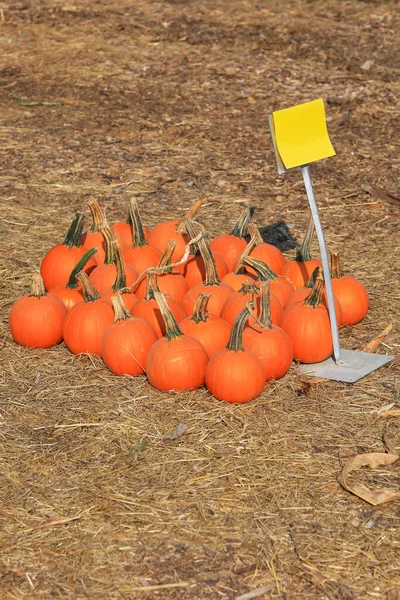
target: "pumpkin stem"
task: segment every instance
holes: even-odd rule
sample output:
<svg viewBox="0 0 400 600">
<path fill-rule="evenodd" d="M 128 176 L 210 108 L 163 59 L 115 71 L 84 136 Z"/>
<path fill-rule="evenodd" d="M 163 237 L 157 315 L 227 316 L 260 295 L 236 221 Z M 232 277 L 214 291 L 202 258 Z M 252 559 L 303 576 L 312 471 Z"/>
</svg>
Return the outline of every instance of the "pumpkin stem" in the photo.
<svg viewBox="0 0 400 600">
<path fill-rule="evenodd" d="M 77 274 L 81 271 L 93 255 L 98 252 L 98 248 L 90 248 L 76 264 L 72 270 L 66 287 L 68 289 L 76 289 L 78 286 L 77 278 Z"/>
<path fill-rule="evenodd" d="M 192 206 L 188 210 L 178 224 L 175 230 L 180 233 L 186 233 L 185 219 L 193 219 L 201 207 L 208 202 L 207 198 L 203 198 L 194 202 Z"/>
<path fill-rule="evenodd" d="M 76 276 L 78 280 L 81 284 L 85 302 L 93 302 L 100 299 L 100 295 L 92 283 L 87 275 L 84 271 L 80 271 Z"/>
<path fill-rule="evenodd" d="M 92 223 L 91 232 L 101 232 L 101 227 L 106 221 L 105 215 L 103 213 L 97 200 L 93 198 L 88 200 L 88 205 L 91 213 L 92 219 Z"/>
<path fill-rule="evenodd" d="M 146 294 L 145 298 L 147 302 L 148 301 L 155 299 L 155 293 L 160 291 L 158 285 L 157 275 L 156 272 L 152 271 L 148 271 L 146 275 Z"/>
<path fill-rule="evenodd" d="M 258 278 L 256 279 L 259 281 L 274 280 L 274 281 L 278 279 L 278 277 L 267 264 L 260 260 L 249 256 L 244 258 L 243 263 L 253 268 L 257 273 Z"/>
<path fill-rule="evenodd" d="M 246 207 L 242 212 L 231 233 L 233 235 L 240 238 L 245 238 L 248 234 L 248 226 L 251 219 L 255 211 L 255 207 Z"/>
<path fill-rule="evenodd" d="M 254 224 L 250 223 L 248 226 L 248 231 L 251 236 L 250 244 L 251 243 L 252 243 L 252 247 L 250 248 L 250 252 L 254 246 L 255 247 L 265 243 L 261 235 L 259 228 Z"/>
<path fill-rule="evenodd" d="M 320 267 L 316 267 L 313 271 L 309 279 L 306 283 L 304 287 L 307 288 L 313 288 L 316 279 L 319 275 L 321 270 Z"/>
<path fill-rule="evenodd" d="M 244 274 L 246 271 L 244 264 L 244 260 L 248 257 L 251 251 L 252 251 L 256 244 L 256 239 L 255 235 L 252 234 L 252 236 L 250 240 L 240 256 L 238 260 L 237 267 L 234 271 L 235 274 Z M 248 229 L 255 227 L 253 226 L 255 225 L 249 224 Z"/>
<path fill-rule="evenodd" d="M 113 292 L 116 292 L 126 287 L 126 275 L 125 262 L 121 248 L 119 243 L 115 238 L 112 242 L 115 261 L 116 269 L 117 271 L 116 278 L 112 287 Z"/>
<path fill-rule="evenodd" d="M 309 295 L 304 301 L 304 305 L 309 305 L 315 308 L 321 303 L 322 297 L 324 290 L 324 280 L 321 271 L 316 279 L 312 290 Z"/>
<path fill-rule="evenodd" d="M 197 244 L 204 262 L 205 266 L 206 275 L 204 283 L 205 286 L 214 285 L 219 285 L 221 282 L 217 272 L 216 264 L 209 245 L 207 234 L 203 234 Z M 191 239 L 193 239 L 199 234 L 199 227 L 196 221 L 184 219 L 186 229 Z"/>
<path fill-rule="evenodd" d="M 248 319 L 250 314 L 249 309 L 246 307 L 240 312 L 235 321 L 232 329 L 230 339 L 226 347 L 229 350 L 236 352 L 240 350 L 244 350 L 242 339 L 243 330 Z M 255 307 L 251 303 L 250 306 Z"/>
<path fill-rule="evenodd" d="M 30 296 L 32 296 L 38 298 L 38 299 L 42 297 L 47 295 L 42 277 L 41 277 L 40 273 L 36 273 L 32 275 L 31 291 L 29 295 Z"/>
<path fill-rule="evenodd" d="M 211 296 L 210 294 L 199 294 L 196 300 L 193 308 L 192 319 L 194 321 L 198 324 L 201 321 L 207 322 L 208 318 L 209 318 L 209 314 L 207 310 L 208 303 Z"/>
<path fill-rule="evenodd" d="M 260 287 L 260 315 L 258 320 L 264 328 L 272 329 L 272 325 L 270 303 L 270 281 L 265 281 Z"/>
<path fill-rule="evenodd" d="M 140 215 L 136 198 L 131 198 L 129 204 L 129 209 L 130 219 L 132 222 L 132 238 L 133 240 L 132 247 L 142 247 L 148 244 L 144 232 L 142 221 Z"/>
<path fill-rule="evenodd" d="M 296 261 L 300 262 L 304 262 L 310 260 L 311 260 L 310 246 L 313 236 L 315 229 L 314 221 L 311 215 L 308 225 L 306 233 L 300 248 L 297 253 L 296 257 Z"/>
<path fill-rule="evenodd" d="M 154 297 L 157 303 L 159 308 L 165 324 L 166 332 L 165 337 L 170 341 L 174 339 L 182 337 L 182 333 L 174 316 L 171 310 L 166 301 L 164 294 L 159 291 L 154 291 Z"/>
<path fill-rule="evenodd" d="M 111 300 L 115 315 L 114 323 L 121 321 L 126 320 L 133 317 L 127 309 L 123 300 L 121 294 L 117 294 L 111 297 Z"/>
<path fill-rule="evenodd" d="M 80 240 L 83 230 L 83 222 L 85 217 L 82 212 L 77 212 L 72 222 L 65 238 L 62 245 L 68 246 L 69 250 L 70 249 L 75 246 L 80 247 Z"/>
<path fill-rule="evenodd" d="M 339 252 L 332 252 L 331 255 L 331 277 L 334 278 L 341 278 L 342 274 L 340 269 L 339 256 Z"/>
<path fill-rule="evenodd" d="M 164 268 L 169 266 L 170 265 L 173 253 L 176 247 L 176 242 L 172 239 L 167 242 L 163 254 L 157 266 L 160 268 Z M 172 269 L 173 268 L 168 268 L 170 269 L 163 269 L 163 273 L 171 273 Z"/>
<path fill-rule="evenodd" d="M 113 242 L 116 238 L 107 223 L 103 223 L 101 227 L 101 233 L 103 236 L 105 244 L 105 257 L 104 264 L 110 265 L 115 263 L 115 253 L 114 249 Z"/>
</svg>

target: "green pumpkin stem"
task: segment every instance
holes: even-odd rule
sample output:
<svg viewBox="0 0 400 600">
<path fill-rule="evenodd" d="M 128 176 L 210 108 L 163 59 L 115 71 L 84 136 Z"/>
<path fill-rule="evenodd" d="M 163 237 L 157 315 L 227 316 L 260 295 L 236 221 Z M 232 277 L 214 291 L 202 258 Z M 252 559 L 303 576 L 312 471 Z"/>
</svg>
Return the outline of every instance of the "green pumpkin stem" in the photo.
<svg viewBox="0 0 400 600">
<path fill-rule="evenodd" d="M 111 300 L 114 311 L 115 316 L 114 321 L 116 323 L 133 317 L 126 307 L 121 294 L 117 294 L 111 297 Z"/>
<path fill-rule="evenodd" d="M 36 273 L 32 275 L 31 290 L 29 296 L 38 298 L 39 299 L 42 297 L 47 295 L 42 277 L 41 277 L 40 273 Z"/>
<path fill-rule="evenodd" d="M 313 288 L 315 281 L 320 274 L 321 270 L 321 268 L 320 267 L 316 267 L 313 271 L 309 279 L 306 283 L 304 287 L 309 289 Z"/>
<path fill-rule="evenodd" d="M 93 302 L 100 299 L 100 295 L 92 283 L 87 275 L 84 271 L 80 271 L 76 276 L 78 280 L 81 284 L 85 302 Z"/>
<path fill-rule="evenodd" d="M 91 231 L 92 233 L 97 232 L 101 232 L 101 229 L 104 223 L 106 223 L 106 219 L 104 213 L 103 213 L 97 200 L 92 198 L 88 201 L 88 205 L 91 213 L 92 219 L 92 224 Z"/>
<path fill-rule="evenodd" d="M 278 277 L 267 264 L 260 260 L 249 256 L 244 258 L 243 263 L 248 266 L 252 267 L 257 273 L 257 280 L 260 281 L 272 280 L 274 281 L 278 279 Z"/>
<path fill-rule="evenodd" d="M 140 215 L 137 201 L 135 198 L 131 198 L 129 204 L 129 210 L 130 218 L 132 222 L 132 247 L 142 247 L 148 244 L 144 232 L 142 221 Z"/>
<path fill-rule="evenodd" d="M 338 252 L 332 252 L 331 255 L 331 277 L 334 278 L 341 278 L 342 274 L 340 269 L 339 254 Z"/>
<path fill-rule="evenodd" d="M 107 223 L 103 223 L 101 229 L 101 233 L 103 236 L 105 244 L 105 257 L 104 264 L 108 265 L 115 264 L 115 253 L 113 243 L 115 239 L 114 233 L 110 228 Z"/>
<path fill-rule="evenodd" d="M 264 241 L 262 237 L 259 229 L 255 224 L 251 223 L 248 226 L 248 232 L 251 237 L 251 239 L 249 243 L 252 244 L 250 248 L 249 252 L 255 247 L 260 246 L 258 245 L 264 244 Z"/>
<path fill-rule="evenodd" d="M 145 297 L 146 301 L 155 300 L 155 294 L 156 292 L 160 292 L 158 285 L 157 275 L 156 272 L 152 271 L 148 271 L 146 275 L 146 295 Z"/>
<path fill-rule="evenodd" d="M 77 212 L 71 224 L 67 234 L 63 242 L 63 245 L 68 246 L 69 250 L 70 249 L 75 246 L 80 247 L 80 240 L 83 230 L 83 224 L 85 216 L 82 212 Z"/>
<path fill-rule="evenodd" d="M 209 314 L 207 310 L 208 303 L 211 296 L 210 294 L 199 294 L 195 302 L 193 309 L 192 318 L 197 324 L 202 321 L 207 322 L 208 318 L 209 318 Z"/>
<path fill-rule="evenodd" d="M 272 329 L 271 310 L 270 305 L 270 299 L 271 295 L 270 290 L 270 281 L 265 281 L 260 287 L 260 315 L 258 318 L 259 323 L 265 328 Z"/>
<path fill-rule="evenodd" d="M 204 286 L 219 285 L 221 281 L 217 273 L 216 264 L 209 245 L 207 233 L 203 235 L 197 243 L 199 250 L 204 262 L 206 274 Z M 195 221 L 184 219 L 186 229 L 191 239 L 194 239 L 200 232 L 198 224 Z"/>
<path fill-rule="evenodd" d="M 229 341 L 226 347 L 229 350 L 236 352 L 244 350 L 242 339 L 243 330 L 248 319 L 250 314 L 249 310 L 246 306 L 239 314 L 234 322 Z"/>
<path fill-rule="evenodd" d="M 242 212 L 231 233 L 233 235 L 240 238 L 245 238 L 248 234 L 248 226 L 251 219 L 254 213 L 255 209 L 254 207 L 246 207 Z"/>
<path fill-rule="evenodd" d="M 170 341 L 174 339 L 182 337 L 182 333 L 174 316 L 169 306 L 168 305 L 164 294 L 159 291 L 154 291 L 154 297 L 157 303 L 159 308 L 165 324 L 166 332 L 165 337 Z"/>
<path fill-rule="evenodd" d="M 324 280 L 321 272 L 316 279 L 312 290 L 309 295 L 304 301 L 304 305 L 309 305 L 315 308 L 321 303 L 322 298 L 324 290 Z"/>
<path fill-rule="evenodd" d="M 74 289 L 78 288 L 77 275 L 85 266 L 90 259 L 94 254 L 98 252 L 98 248 L 90 248 L 77 263 L 71 272 L 68 282 L 66 286 L 67 289 Z"/>
<path fill-rule="evenodd" d="M 184 216 L 179 222 L 176 228 L 177 232 L 181 233 L 185 233 L 186 229 L 185 220 L 188 219 L 193 219 L 196 215 L 199 210 L 208 200 L 205 198 L 195 201 L 193 204 L 187 211 Z"/>
<path fill-rule="evenodd" d="M 300 262 L 304 262 L 310 260 L 311 260 L 310 245 L 314 234 L 315 228 L 314 221 L 311 215 L 310 218 L 305 236 L 303 240 L 300 248 L 297 253 L 296 257 L 296 261 Z"/>
<path fill-rule="evenodd" d="M 166 269 L 164 268 L 169 266 L 170 265 L 173 253 L 176 247 L 176 242 L 172 239 L 167 242 L 163 254 L 157 266 L 163 269 L 163 273 L 171 273 L 172 269 L 173 268 Z"/>
<path fill-rule="evenodd" d="M 117 271 L 116 278 L 112 287 L 114 293 L 126 287 L 126 275 L 125 262 L 121 248 L 119 242 L 115 239 L 112 241 L 114 254 L 116 269 Z"/>
</svg>

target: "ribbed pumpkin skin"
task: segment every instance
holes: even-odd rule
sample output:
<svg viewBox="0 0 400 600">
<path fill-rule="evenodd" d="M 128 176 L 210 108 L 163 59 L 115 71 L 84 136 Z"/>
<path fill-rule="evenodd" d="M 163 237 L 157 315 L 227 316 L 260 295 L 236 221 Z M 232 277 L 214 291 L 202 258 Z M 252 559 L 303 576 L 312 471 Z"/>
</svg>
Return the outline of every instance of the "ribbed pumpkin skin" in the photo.
<svg viewBox="0 0 400 600">
<path fill-rule="evenodd" d="M 148 322 L 139 318 L 130 318 L 115 323 L 108 327 L 104 334 L 101 346 L 101 355 L 107 367 L 116 375 L 142 375 L 145 371 L 146 359 L 151 347 L 159 339 L 154 330 Z"/>
<path fill-rule="evenodd" d="M 64 322 L 64 328 L 63 335 L 65 343 L 71 352 L 75 354 L 86 353 L 90 353 L 100 355 L 102 339 L 105 331 L 114 321 L 114 312 L 111 303 L 105 300 L 100 299 L 92 302 L 82 302 L 76 305 L 68 312 Z"/>
<path fill-rule="evenodd" d="M 222 234 L 210 242 L 210 247 L 213 252 L 220 254 L 225 262 L 229 272 L 234 270 L 236 264 L 240 256 L 248 244 L 245 239 L 231 234 Z"/>
<path fill-rule="evenodd" d="M 200 255 L 190 255 L 187 262 L 177 268 L 184 276 L 189 289 L 198 284 L 204 282 L 206 274 L 204 261 Z M 228 272 L 228 268 L 222 256 L 216 252 L 212 252 L 214 259 L 218 276 L 221 280 Z"/>
<path fill-rule="evenodd" d="M 162 255 L 160 250 L 150 245 L 147 244 L 143 246 L 128 247 L 123 253 L 126 264 L 132 266 L 137 272 L 139 274 L 143 273 L 147 269 L 157 265 Z"/>
<path fill-rule="evenodd" d="M 264 367 L 266 375 L 266 381 L 283 377 L 289 369 L 293 359 L 293 350 L 291 341 L 285 332 L 278 326 L 272 324 L 272 329 L 267 327 L 263 328 L 255 324 L 244 329 L 243 334 L 243 344 L 245 348 L 255 353 L 260 359 Z"/>
<path fill-rule="evenodd" d="M 83 291 L 79 288 L 67 288 L 61 285 L 57 285 L 49 289 L 49 293 L 59 298 L 67 309 L 69 310 L 78 303 L 83 301 Z"/>
<path fill-rule="evenodd" d="M 182 303 L 184 309 L 187 315 L 191 315 L 193 311 L 194 305 L 197 298 L 201 293 L 210 294 L 211 296 L 209 300 L 207 309 L 209 314 L 220 316 L 222 308 L 227 298 L 233 293 L 233 289 L 228 285 L 222 282 L 219 284 L 211 285 L 199 284 L 190 289 L 185 296 Z"/>
<path fill-rule="evenodd" d="M 133 306 L 131 310 L 132 315 L 143 319 L 150 323 L 159 338 L 164 337 L 166 331 L 164 321 L 157 303 L 155 300 L 146 301 L 145 299 L 142 299 Z M 187 316 L 180 302 L 171 296 L 166 296 L 166 301 L 177 321 L 179 323 Z"/>
<path fill-rule="evenodd" d="M 221 316 L 228 324 L 233 325 L 236 318 L 245 307 L 247 302 L 251 301 L 253 296 L 251 293 L 243 294 L 240 292 L 234 292 L 226 301 L 221 312 Z M 278 299 L 271 293 L 270 301 L 271 311 L 271 319 L 273 324 L 278 324 L 282 316 L 283 310 L 282 306 Z M 260 301 L 259 296 L 255 296 L 255 309 L 257 316 L 259 315 Z M 251 316 L 249 319 L 249 323 L 255 322 Z"/>
<path fill-rule="evenodd" d="M 281 271 L 280 275 L 288 277 L 294 285 L 296 290 L 304 286 L 310 278 L 315 268 L 318 267 L 322 268 L 322 262 L 316 259 L 312 259 L 304 262 L 294 260 L 286 262 L 283 267 Z"/>
<path fill-rule="evenodd" d="M 140 299 L 135 294 L 128 292 L 121 294 L 124 304 L 129 312 L 133 307 Z M 101 294 L 101 299 L 111 302 L 112 297 L 118 294 L 118 292 L 113 292 L 113 290 L 107 290 Z"/>
<path fill-rule="evenodd" d="M 61 342 L 63 335 L 63 326 L 64 320 L 67 310 L 61 300 L 53 295 L 49 294 L 39 298 L 26 295 L 17 300 L 12 307 L 9 314 L 9 322 L 10 330 L 14 340 L 20 345 L 32 348 L 49 348 Z"/>
<path fill-rule="evenodd" d="M 332 278 L 332 285 L 333 291 L 341 306 L 342 312 L 342 324 L 354 325 L 363 319 L 367 314 L 369 307 L 368 293 L 362 283 L 356 279 L 350 276 L 345 275 L 340 278 Z"/>
<path fill-rule="evenodd" d="M 182 222 L 178 220 L 164 222 L 158 225 L 150 232 L 148 240 L 149 244 L 157 248 L 162 252 L 164 251 L 166 245 L 169 240 L 173 240 L 177 243 L 171 258 L 171 262 L 176 262 L 182 258 L 185 252 L 189 238 L 187 234 L 183 234 L 177 231 L 176 227 Z"/>
<path fill-rule="evenodd" d="M 250 401 L 260 395 L 263 389 L 266 378 L 265 370 L 259 358 L 252 352 L 248 350 L 240 350 L 237 352 L 224 348 L 217 352 L 210 360 L 206 369 L 206 386 L 212 395 L 219 400 L 225 401 L 229 403 L 245 403 Z"/>
<path fill-rule="evenodd" d="M 285 306 L 288 299 L 293 293 L 295 290 L 294 285 L 288 278 L 284 277 L 279 277 L 275 280 L 270 280 L 270 288 L 271 292 L 280 302 L 283 308 Z M 263 282 L 258 280 L 256 283 L 257 287 L 260 287 Z"/>
<path fill-rule="evenodd" d="M 170 341 L 164 337 L 160 339 L 153 345 L 148 354 L 146 364 L 146 371 L 148 379 L 152 386 L 162 391 L 179 391 L 199 388 L 204 384 L 206 367 L 208 362 L 208 354 L 200 342 L 191 336 L 182 335 L 182 337 L 174 338 Z"/>
<path fill-rule="evenodd" d="M 250 257 L 260 260 L 267 264 L 275 274 L 281 274 L 283 268 L 287 261 L 286 260 L 282 252 L 278 248 L 273 245 L 267 243 L 263 243 L 255 247 L 250 253 Z M 252 267 L 247 267 L 250 272 L 252 271 Z"/>
<path fill-rule="evenodd" d="M 298 302 L 302 302 L 308 297 L 311 292 L 311 289 L 302 287 L 295 291 L 288 299 L 285 306 L 285 309 L 291 305 Z M 334 294 L 334 300 L 336 317 L 338 328 L 343 324 L 342 315 L 342 309 L 339 301 Z M 326 292 L 324 291 L 322 304 L 327 308 L 328 308 Z"/>
<path fill-rule="evenodd" d="M 210 358 L 218 351 L 226 346 L 230 338 L 231 328 L 227 322 L 221 318 L 213 315 L 209 315 L 207 321 L 200 321 L 197 323 L 191 317 L 187 317 L 182 321 L 180 322 L 179 327 L 184 334 L 194 337 L 201 342 Z"/>
<path fill-rule="evenodd" d="M 253 274 L 248 273 L 244 274 L 236 274 L 233 270 L 225 275 L 222 279 L 223 282 L 231 286 L 234 291 L 239 291 L 244 283 L 255 283 L 257 277 Z"/>
<path fill-rule="evenodd" d="M 117 270 L 115 264 L 106 265 L 106 263 L 98 266 L 89 274 L 89 279 L 100 294 L 111 289 L 114 284 L 117 274 Z M 125 264 L 126 280 L 126 286 L 129 287 L 138 279 L 138 275 L 135 269 L 131 265 Z"/>
<path fill-rule="evenodd" d="M 159 290 L 166 295 L 172 296 L 181 302 L 188 290 L 188 286 L 185 279 L 181 273 L 177 272 L 172 272 L 170 273 L 165 273 L 157 277 L 157 282 Z M 144 298 L 146 294 L 146 280 L 144 277 L 135 290 L 135 295 L 140 299 Z"/>
<path fill-rule="evenodd" d="M 121 247 L 128 247 L 132 245 L 132 225 L 126 222 L 122 221 L 116 223 L 111 226 L 112 231 L 118 236 L 124 240 L 125 246 Z M 142 225 L 144 233 L 146 240 L 149 240 L 150 231 L 147 227 Z"/>
<path fill-rule="evenodd" d="M 94 232 L 88 231 L 83 234 L 80 239 L 81 247 L 85 252 L 91 248 L 97 248 L 98 252 L 93 256 L 87 264 L 89 271 L 86 266 L 84 271 L 90 273 L 95 266 L 103 264 L 105 259 L 105 244 L 103 235 L 99 232 Z M 122 251 L 126 249 L 128 245 L 122 237 L 123 236 L 116 235 L 116 239 L 119 241 Z"/>
<path fill-rule="evenodd" d="M 299 302 L 288 307 L 284 312 L 281 319 L 280 326 L 286 333 L 292 342 L 294 359 L 304 363 L 309 363 L 320 362 L 330 357 L 333 351 L 333 347 L 329 316 L 327 309 L 321 303 L 315 307 Z"/>
<path fill-rule="evenodd" d="M 62 244 L 58 244 L 49 250 L 41 262 L 40 273 L 43 279 L 46 291 L 57 285 L 61 285 L 65 286 L 67 284 L 72 271 L 78 261 L 83 257 L 85 250 L 74 246 L 70 248 L 66 245 Z"/>
</svg>

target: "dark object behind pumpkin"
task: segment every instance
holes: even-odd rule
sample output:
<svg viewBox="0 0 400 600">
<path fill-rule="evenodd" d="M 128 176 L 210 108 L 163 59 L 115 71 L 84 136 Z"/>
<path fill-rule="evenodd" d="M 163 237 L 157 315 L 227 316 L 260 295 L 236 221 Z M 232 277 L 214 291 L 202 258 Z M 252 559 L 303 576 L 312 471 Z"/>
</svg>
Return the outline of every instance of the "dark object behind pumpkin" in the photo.
<svg viewBox="0 0 400 600">
<path fill-rule="evenodd" d="M 284 251 L 296 248 L 298 245 L 297 240 L 290 234 L 289 229 L 287 225 L 284 221 L 280 221 L 270 225 L 259 228 L 261 234 L 264 241 L 277 247 L 282 251 Z"/>
</svg>

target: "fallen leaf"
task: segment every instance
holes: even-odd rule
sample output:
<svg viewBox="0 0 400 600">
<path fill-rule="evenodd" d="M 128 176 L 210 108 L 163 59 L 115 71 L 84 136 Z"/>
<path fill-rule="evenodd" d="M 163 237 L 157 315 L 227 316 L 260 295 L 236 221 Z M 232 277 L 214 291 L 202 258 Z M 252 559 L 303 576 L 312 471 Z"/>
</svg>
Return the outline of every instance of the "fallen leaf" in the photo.
<svg viewBox="0 0 400 600">
<path fill-rule="evenodd" d="M 394 326 L 390 323 L 377 337 L 373 339 L 363 347 L 363 351 L 366 352 L 373 353 L 377 349 L 380 344 L 390 332 Z"/>
<path fill-rule="evenodd" d="M 178 438 L 183 436 L 186 432 L 188 428 L 188 424 L 185 422 L 180 422 L 174 429 L 173 431 L 165 434 L 162 439 L 164 441 L 174 440 Z"/>
<path fill-rule="evenodd" d="M 347 461 L 342 470 L 339 476 L 339 481 L 343 488 L 355 495 L 375 506 L 376 505 L 388 502 L 393 500 L 400 499 L 400 492 L 395 492 L 386 488 L 376 489 L 371 490 L 362 484 L 354 483 L 351 486 L 347 481 L 347 477 L 351 472 L 359 469 L 364 466 L 375 468 L 382 465 L 390 465 L 399 459 L 399 455 L 380 453 L 366 453 L 355 456 Z"/>
<path fill-rule="evenodd" d="M 363 186 L 363 190 L 380 201 L 386 202 L 395 206 L 400 206 L 400 199 L 392 194 L 389 194 L 382 189 L 377 187 L 371 186 Z"/>
<path fill-rule="evenodd" d="M 147 440 L 143 440 L 134 444 L 133 444 L 126 458 L 126 462 L 130 465 L 133 461 L 137 460 L 137 457 L 138 453 L 145 449 L 147 445 Z"/>
</svg>

